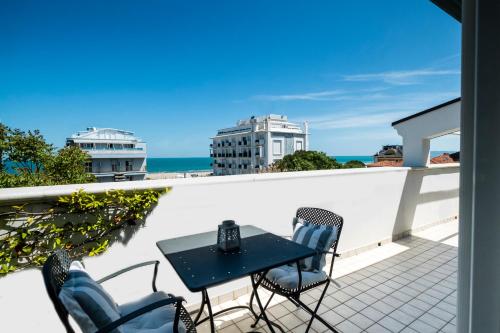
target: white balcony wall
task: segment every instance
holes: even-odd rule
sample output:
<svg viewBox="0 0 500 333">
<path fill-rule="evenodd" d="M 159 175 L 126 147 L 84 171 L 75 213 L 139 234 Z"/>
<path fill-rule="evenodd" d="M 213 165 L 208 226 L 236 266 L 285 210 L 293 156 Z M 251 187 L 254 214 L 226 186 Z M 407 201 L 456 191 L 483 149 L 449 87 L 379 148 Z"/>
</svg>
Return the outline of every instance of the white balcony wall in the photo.
<svg viewBox="0 0 500 333">
<path fill-rule="evenodd" d="M 101 192 L 114 188 L 133 189 L 156 188 L 173 186 L 172 192 L 164 196 L 145 224 L 126 244 L 116 243 L 103 255 L 85 260 L 86 267 L 93 276 L 98 278 L 132 264 L 142 261 L 156 259 L 161 261 L 158 279 L 158 288 L 185 297 L 192 303 L 199 301 L 199 296 L 188 292 L 167 261 L 162 256 L 155 244 L 157 240 L 214 230 L 223 219 L 235 219 L 239 225 L 251 224 L 281 235 L 291 235 L 291 220 L 299 206 L 314 206 L 334 211 L 344 217 L 345 222 L 339 245 L 339 253 L 346 253 L 385 241 L 403 232 L 457 217 L 458 205 L 459 167 L 454 165 L 420 169 L 400 168 L 384 168 L 341 170 L 199 178 L 57 186 L 50 187 L 7 189 L 0 190 L 0 205 L 6 206 L 15 202 L 46 201 L 81 188 L 93 192 Z M 62 327 L 45 291 L 40 270 L 32 269 L 11 274 L 0 279 L 0 312 L 2 316 L 2 332 L 63 332 Z M 107 282 L 105 286 L 119 303 L 138 297 L 150 290 L 152 270 L 144 269 Z M 221 295 L 250 283 L 248 279 L 244 279 L 208 291 L 211 296 Z"/>
</svg>

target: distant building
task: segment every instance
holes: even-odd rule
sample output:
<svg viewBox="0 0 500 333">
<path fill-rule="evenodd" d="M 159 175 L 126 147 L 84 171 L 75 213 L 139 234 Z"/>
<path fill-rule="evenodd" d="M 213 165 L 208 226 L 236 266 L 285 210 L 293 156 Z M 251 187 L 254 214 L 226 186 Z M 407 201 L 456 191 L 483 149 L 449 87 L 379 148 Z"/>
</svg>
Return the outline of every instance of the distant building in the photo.
<svg viewBox="0 0 500 333">
<path fill-rule="evenodd" d="M 403 165 L 403 161 L 389 161 L 385 160 L 387 161 L 381 161 L 367 164 L 366 166 L 369 168 L 374 167 L 402 167 Z"/>
<path fill-rule="evenodd" d="M 278 115 L 269 115 L 260 117 L 251 117 L 250 119 L 238 121 L 235 127 L 227 128 L 219 130 L 216 136 L 212 138 L 210 153 L 214 175 L 230 175 L 255 173 L 260 172 L 285 156 L 299 150 L 308 150 L 308 127 L 306 122 L 302 126 L 289 122 L 286 116 Z"/>
<path fill-rule="evenodd" d="M 75 145 L 90 154 L 91 160 L 86 163 L 86 170 L 96 176 L 99 182 L 108 182 L 134 180 L 144 180 L 146 173 L 146 143 L 135 137 L 133 132 L 109 128 L 99 128 L 91 127 L 84 131 L 80 131 L 66 139 L 66 145 Z"/>
<path fill-rule="evenodd" d="M 454 152 L 456 153 L 444 153 L 438 156 L 431 158 L 430 163 L 433 164 L 440 164 L 455 163 L 459 163 L 459 159 L 460 153 L 458 152 Z"/>
<path fill-rule="evenodd" d="M 460 156 L 460 152 L 456 152 L 454 153 L 444 153 L 438 156 L 436 156 L 430 159 L 430 164 L 440 164 L 455 163 L 459 163 Z M 404 165 L 403 160 L 381 160 L 367 165 L 367 167 L 400 167 Z"/>
<path fill-rule="evenodd" d="M 374 160 L 374 163 L 383 162 L 391 162 L 388 164 L 397 164 L 403 161 L 403 146 L 401 145 L 384 145 L 381 150 L 373 156 Z"/>
</svg>

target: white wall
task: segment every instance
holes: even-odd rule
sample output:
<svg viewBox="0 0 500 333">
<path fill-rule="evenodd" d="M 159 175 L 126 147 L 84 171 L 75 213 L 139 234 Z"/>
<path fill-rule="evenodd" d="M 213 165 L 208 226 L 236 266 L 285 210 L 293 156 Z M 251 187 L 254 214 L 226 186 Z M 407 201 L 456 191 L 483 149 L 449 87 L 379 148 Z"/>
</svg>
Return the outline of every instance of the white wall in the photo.
<svg viewBox="0 0 500 333">
<path fill-rule="evenodd" d="M 49 198 L 71 192 L 82 187 L 88 191 L 101 192 L 111 188 L 137 189 L 142 188 L 173 186 L 172 192 L 161 198 L 159 204 L 147 220 L 144 228 L 138 231 L 127 244 L 115 244 L 102 256 L 85 260 L 88 270 L 97 278 L 129 265 L 146 260 L 157 259 L 161 261 L 158 282 L 159 288 L 185 297 L 192 302 L 198 301 L 198 296 L 189 293 L 154 244 L 158 240 L 212 230 L 224 219 L 235 219 L 240 225 L 252 224 L 281 235 L 289 235 L 291 231 L 291 221 L 296 209 L 301 206 L 314 206 L 334 211 L 344 217 L 345 222 L 339 245 L 339 253 L 376 243 L 398 233 L 453 217 L 458 214 L 458 188 L 459 168 L 455 165 L 421 169 L 399 168 L 382 168 L 322 171 L 163 180 L 102 184 L 73 185 L 24 189 L 0 189 L 0 202 L 28 201 L 40 198 Z M 62 332 L 62 328 L 45 292 L 40 271 L 33 269 L 11 274 L 0 279 L 0 314 L 10 320 L 2 320 L 2 331 L 9 332 Z M 119 303 L 149 291 L 151 271 L 144 270 L 108 283 L 106 287 Z M 225 293 L 250 282 L 245 280 L 209 290 L 211 296 Z"/>
<path fill-rule="evenodd" d="M 461 100 L 443 106 L 430 112 L 418 116 L 404 121 L 393 126 L 403 139 L 404 157 L 404 166 L 425 166 L 429 165 L 430 141 L 431 139 L 459 131 L 460 127 L 460 116 Z"/>
</svg>

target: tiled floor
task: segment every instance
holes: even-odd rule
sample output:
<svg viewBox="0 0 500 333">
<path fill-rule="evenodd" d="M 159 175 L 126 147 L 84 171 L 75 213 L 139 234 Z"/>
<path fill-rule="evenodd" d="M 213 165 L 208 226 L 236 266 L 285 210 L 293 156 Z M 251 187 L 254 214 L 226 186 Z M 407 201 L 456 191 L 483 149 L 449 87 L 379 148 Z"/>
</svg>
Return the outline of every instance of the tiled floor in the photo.
<svg viewBox="0 0 500 333">
<path fill-rule="evenodd" d="M 334 267 L 336 281 L 340 283 L 341 289 L 331 284 L 318 312 L 340 332 L 354 333 L 359 332 L 456 332 L 457 236 L 458 222 L 451 222 L 430 228 L 425 231 L 412 236 L 337 262 Z M 268 312 L 271 319 L 281 324 L 284 329 L 290 332 L 304 332 L 309 315 L 284 299 L 275 297 Z M 250 325 L 253 321 L 246 312 L 240 311 L 217 319 L 216 323 L 218 332 L 235 333 L 251 331 Z M 302 301 L 315 306 L 322 290 L 312 290 L 303 296 Z M 237 300 L 215 307 L 219 309 L 236 304 L 246 304 L 250 295 L 244 295 Z M 327 328 L 316 320 L 313 324 L 311 332 L 326 332 Z M 208 325 L 199 326 L 199 332 L 208 332 Z M 259 325 L 258 331 L 263 332 L 268 330 Z"/>
</svg>

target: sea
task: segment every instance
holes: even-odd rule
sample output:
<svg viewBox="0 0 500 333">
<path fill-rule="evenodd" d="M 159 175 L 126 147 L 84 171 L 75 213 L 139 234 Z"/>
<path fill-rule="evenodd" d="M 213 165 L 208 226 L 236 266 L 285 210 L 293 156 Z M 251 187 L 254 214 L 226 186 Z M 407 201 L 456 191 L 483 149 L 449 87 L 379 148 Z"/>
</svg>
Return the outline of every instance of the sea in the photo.
<svg viewBox="0 0 500 333">
<path fill-rule="evenodd" d="M 184 172 L 207 171 L 211 170 L 210 164 L 212 159 L 209 157 L 187 157 L 185 158 L 147 158 L 147 169 L 148 173 L 171 172 Z M 340 163 L 345 163 L 351 160 L 358 160 L 364 163 L 373 163 L 373 156 L 335 156 L 334 158 Z"/>
<path fill-rule="evenodd" d="M 210 165 L 212 159 L 209 157 L 183 157 L 181 158 L 147 158 L 147 170 L 149 173 L 172 172 L 185 172 L 208 171 L 212 169 Z M 373 162 L 373 156 L 369 155 L 353 155 L 351 156 L 331 156 L 334 158 L 340 163 L 345 163 L 352 160 L 357 160 L 366 164 Z M 443 153 L 452 153 L 452 151 L 430 151 L 431 158 L 442 154 Z"/>
</svg>

